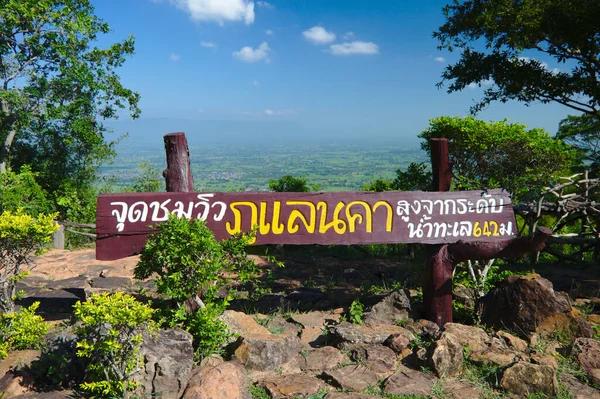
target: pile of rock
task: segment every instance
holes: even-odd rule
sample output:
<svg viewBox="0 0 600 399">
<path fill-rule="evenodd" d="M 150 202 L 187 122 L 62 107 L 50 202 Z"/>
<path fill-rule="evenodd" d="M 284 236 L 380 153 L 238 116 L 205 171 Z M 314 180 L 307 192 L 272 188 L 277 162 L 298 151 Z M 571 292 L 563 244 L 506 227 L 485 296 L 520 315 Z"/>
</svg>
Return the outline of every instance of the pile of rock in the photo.
<svg viewBox="0 0 600 399">
<path fill-rule="evenodd" d="M 193 366 L 192 337 L 187 333 L 178 329 L 163 331 L 157 337 L 146 340 L 143 348 L 144 370 L 135 377 L 140 383 L 140 397 L 161 397 L 165 399 L 251 399 L 251 385 L 264 390 L 273 398 L 307 397 L 325 391 L 327 399 L 361 399 L 381 397 L 381 393 L 401 395 L 431 396 L 440 391 L 465 399 L 480 397 L 483 387 L 464 378 L 465 370 L 474 365 L 494 366 L 498 371 L 498 387 L 511 394 L 522 396 L 533 393 L 542 393 L 551 397 L 559 392 L 557 355 L 569 357 L 581 367 L 592 383 L 600 384 L 600 342 L 591 338 L 593 329 L 571 307 L 566 297 L 553 291 L 551 283 L 536 275 L 524 277 L 511 277 L 483 299 L 483 318 L 487 324 L 509 330 L 489 333 L 479 327 L 448 323 L 441 329 L 431 322 L 412 318 L 413 312 L 409 298 L 404 290 L 393 292 L 371 307 L 364 315 L 364 325 L 351 324 L 343 319 L 343 309 L 292 314 L 287 316 L 251 315 L 231 310 L 224 312 L 222 319 L 236 338 L 228 347 L 230 361 L 216 356 L 205 359 L 199 366 Z M 26 384 L 32 383 L 25 366 L 6 373 L 9 362 L 0 363 L 0 392 L 11 392 L 3 398 L 65 398 L 65 392 L 31 393 Z M 559 375 L 561 384 L 576 398 L 600 398 L 600 391 L 584 384 L 570 374 Z M 577 338 L 572 346 L 562 347 L 545 338 L 550 331 L 575 334 Z M 14 357 L 11 364 L 18 365 Z"/>
</svg>

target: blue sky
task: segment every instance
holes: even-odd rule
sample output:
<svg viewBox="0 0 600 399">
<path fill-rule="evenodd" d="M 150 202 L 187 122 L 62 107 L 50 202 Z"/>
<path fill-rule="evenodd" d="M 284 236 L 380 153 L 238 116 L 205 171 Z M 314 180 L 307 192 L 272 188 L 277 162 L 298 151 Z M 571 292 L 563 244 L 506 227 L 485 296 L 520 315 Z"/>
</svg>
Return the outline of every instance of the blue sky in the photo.
<svg viewBox="0 0 600 399">
<path fill-rule="evenodd" d="M 110 24 L 113 31 L 101 39 L 100 46 L 134 35 L 136 39 L 136 53 L 120 71 L 123 84 L 141 94 L 142 118 L 162 118 L 231 121 L 290 121 L 299 127 L 295 134 L 317 129 L 324 135 L 347 134 L 353 137 L 382 137 L 413 138 L 427 126 L 429 118 L 445 115 L 467 115 L 472 104 L 481 94 L 481 88 L 472 88 L 451 95 L 436 86 L 445 65 L 457 59 L 458 55 L 438 51 L 432 34 L 444 21 L 441 9 L 449 0 L 276 0 L 262 1 L 238 0 L 92 0 L 98 15 Z M 566 107 L 551 104 L 526 107 L 520 103 L 498 104 L 477 115 L 484 120 L 508 119 L 534 127 L 544 127 L 553 135 L 561 119 L 570 112 Z M 554 68 L 551 60 L 542 60 Z"/>
</svg>

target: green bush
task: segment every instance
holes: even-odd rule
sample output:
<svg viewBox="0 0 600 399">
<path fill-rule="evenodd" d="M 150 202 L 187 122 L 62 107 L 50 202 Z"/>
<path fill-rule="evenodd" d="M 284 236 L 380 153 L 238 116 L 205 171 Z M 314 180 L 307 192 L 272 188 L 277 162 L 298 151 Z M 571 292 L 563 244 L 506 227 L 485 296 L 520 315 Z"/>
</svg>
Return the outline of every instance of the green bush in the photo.
<svg viewBox="0 0 600 399">
<path fill-rule="evenodd" d="M 156 226 L 157 233 L 149 236 L 139 262 L 134 271 L 136 278 L 142 280 L 155 275 L 155 285 L 158 292 L 176 300 L 177 306 L 166 315 L 169 324 L 181 326 L 193 335 L 197 356 L 202 357 L 220 351 L 228 338 L 224 324 L 216 318 L 222 313 L 228 301 L 216 295 L 224 287 L 233 273 L 237 273 L 237 278 L 243 282 L 248 282 L 255 278 L 259 271 L 252 260 L 248 259 L 245 249 L 252 238 L 251 234 L 240 235 L 218 242 L 211 231 L 201 219 L 187 220 L 171 215 L 168 221 Z"/>
<path fill-rule="evenodd" d="M 10 169 L 0 174 L 0 212 L 7 210 L 15 212 L 21 207 L 29 214 L 36 216 L 40 213 L 48 213 L 51 209 L 51 203 L 48 199 L 46 193 L 36 181 L 36 174 L 32 172 L 29 166 L 23 166 L 18 174 Z"/>
<path fill-rule="evenodd" d="M 15 287 L 16 283 L 27 274 L 33 266 L 33 255 L 39 255 L 45 251 L 44 244 L 50 242 L 52 235 L 58 228 L 53 221 L 57 214 L 47 215 L 39 214 L 35 220 L 32 216 L 24 214 L 20 208 L 14 213 L 10 211 L 4 211 L 0 216 L 0 312 L 8 313 L 14 311 L 14 301 L 17 294 Z"/>
<path fill-rule="evenodd" d="M 118 292 L 114 294 L 105 293 L 92 295 L 87 302 L 78 302 L 74 307 L 75 318 L 80 322 L 75 328 L 75 333 L 78 337 L 77 348 L 77 355 L 88 360 L 84 381 L 80 386 L 83 390 L 101 398 L 128 397 L 130 392 L 136 388 L 138 384 L 130 381 L 131 377 L 139 371 L 142 364 L 142 360 L 139 351 L 143 341 L 143 333 L 155 330 L 155 323 L 151 320 L 155 312 L 150 306 L 137 301 L 131 296 Z"/>
<path fill-rule="evenodd" d="M 39 306 L 40 302 L 35 302 L 30 307 L 17 312 L 0 313 L 0 359 L 5 358 L 10 350 L 36 349 L 40 348 L 43 342 L 43 336 L 48 332 L 48 327 L 44 322 L 43 318 L 35 313 Z"/>
<path fill-rule="evenodd" d="M 171 215 L 168 221 L 155 226 L 157 233 L 149 237 L 134 272 L 136 278 L 141 280 L 146 279 L 156 273 L 155 284 L 159 293 L 163 294 L 175 300 L 180 305 L 190 299 L 202 306 L 207 302 L 216 301 L 219 290 L 229 281 L 227 276 L 235 271 L 242 282 L 248 282 L 259 273 L 253 261 L 248 259 L 245 250 L 251 239 L 251 235 L 238 235 L 226 240 L 217 242 L 212 232 L 201 219 L 189 220 Z"/>
</svg>

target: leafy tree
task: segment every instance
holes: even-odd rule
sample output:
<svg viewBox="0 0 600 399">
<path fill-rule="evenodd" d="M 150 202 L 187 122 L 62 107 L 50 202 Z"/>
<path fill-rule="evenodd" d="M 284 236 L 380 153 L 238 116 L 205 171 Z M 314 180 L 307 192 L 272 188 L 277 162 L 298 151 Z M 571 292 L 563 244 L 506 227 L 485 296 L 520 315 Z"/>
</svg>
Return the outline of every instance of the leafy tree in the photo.
<svg viewBox="0 0 600 399">
<path fill-rule="evenodd" d="M 90 185 L 100 164 L 114 155 L 113 146 L 103 139 L 107 129 L 102 120 L 117 118 L 119 110 L 127 108 L 134 119 L 139 115 L 138 94 L 122 86 L 115 70 L 123 64 L 126 56 L 134 53 L 134 41 L 132 37 L 103 49 L 94 46 L 99 36 L 109 32 L 109 26 L 94 14 L 94 9 L 89 0 L 0 0 L 0 172 L 5 171 L 9 163 L 16 171 L 23 165 L 30 165 L 33 172 L 39 173 L 38 181 L 47 192 L 58 192 L 57 197 L 79 195 Z"/>
<path fill-rule="evenodd" d="M 321 188 L 316 184 L 311 187 L 308 186 L 308 180 L 304 177 L 295 177 L 290 175 L 286 175 L 276 180 L 269 180 L 269 189 L 275 192 L 304 192 L 317 191 Z"/>
<path fill-rule="evenodd" d="M 36 174 L 26 165 L 21 168 L 20 173 L 16 173 L 9 168 L 4 172 L 0 172 L 0 213 L 5 210 L 13 211 L 14 212 L 21 208 L 27 213 L 35 217 L 40 213 L 48 213 L 52 206 L 47 198 L 47 194 L 36 181 Z"/>
<path fill-rule="evenodd" d="M 371 183 L 366 185 L 363 189 L 365 191 L 381 192 L 388 191 L 427 191 L 431 189 L 432 176 L 426 163 L 421 163 L 411 162 L 405 172 L 401 169 L 396 170 L 397 177 L 393 181 L 389 181 L 384 179 L 378 179 Z"/>
<path fill-rule="evenodd" d="M 578 116 L 569 116 L 560 122 L 557 138 L 561 139 L 575 149 L 580 151 L 584 161 L 588 162 L 592 172 L 597 173 L 600 169 L 600 120 L 589 114 L 585 114 Z"/>
<path fill-rule="evenodd" d="M 447 20 L 433 36 L 439 40 L 441 49 L 461 51 L 460 60 L 444 69 L 440 86 L 449 80 L 448 92 L 460 91 L 470 85 L 491 82 L 491 86 L 484 90 L 483 98 L 473 106 L 472 111 L 478 111 L 495 101 L 519 100 L 527 104 L 534 102 L 557 102 L 578 111 L 600 118 L 600 40 L 598 18 L 600 14 L 600 2 L 592 0 L 480 0 L 456 1 L 445 7 L 444 12 Z M 552 59 L 561 64 L 560 69 L 551 69 L 542 61 L 534 59 L 534 55 Z"/>
<path fill-rule="evenodd" d="M 436 137 L 449 139 L 449 155 L 458 189 L 505 188 L 519 200 L 529 200 L 530 196 L 538 193 L 541 188 L 551 182 L 557 173 L 571 166 L 575 153 L 560 140 L 552 138 L 544 129 L 538 128 L 527 130 L 525 125 L 505 121 L 487 122 L 468 117 L 438 117 L 430 120 L 430 126 L 418 136 L 425 140 L 420 146 L 429 153 L 430 149 L 429 139 Z"/>
</svg>

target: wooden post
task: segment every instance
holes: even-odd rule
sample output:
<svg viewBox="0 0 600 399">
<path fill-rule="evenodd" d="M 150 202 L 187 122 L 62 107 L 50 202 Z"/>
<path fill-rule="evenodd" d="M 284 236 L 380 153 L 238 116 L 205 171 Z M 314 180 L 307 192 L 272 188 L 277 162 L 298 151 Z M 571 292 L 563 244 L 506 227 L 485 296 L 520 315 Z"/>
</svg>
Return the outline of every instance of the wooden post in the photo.
<svg viewBox="0 0 600 399">
<path fill-rule="evenodd" d="M 164 137 L 165 149 L 166 153 L 167 169 L 163 170 L 163 175 L 166 181 L 166 192 L 194 192 L 193 179 L 190 164 L 189 151 L 186 138 L 185 133 L 181 132 L 167 134 Z"/>
<path fill-rule="evenodd" d="M 57 222 L 54 223 L 59 225 L 59 229 L 52 234 L 53 240 L 53 246 L 55 249 L 59 249 L 64 250 L 65 242 L 64 232 L 65 228 L 64 225 L 60 224 Z"/>
<path fill-rule="evenodd" d="M 447 255 L 447 245 L 435 245 L 428 248 L 430 255 L 427 261 L 426 267 L 425 278 L 423 285 L 423 294 L 425 317 L 430 320 L 441 326 L 448 322 L 452 322 L 452 277 L 454 265 L 450 261 Z M 449 160 L 448 149 L 448 141 L 444 138 L 434 138 L 430 140 L 431 148 L 432 178 L 432 191 L 449 191 L 452 179 L 452 168 Z"/>
</svg>

